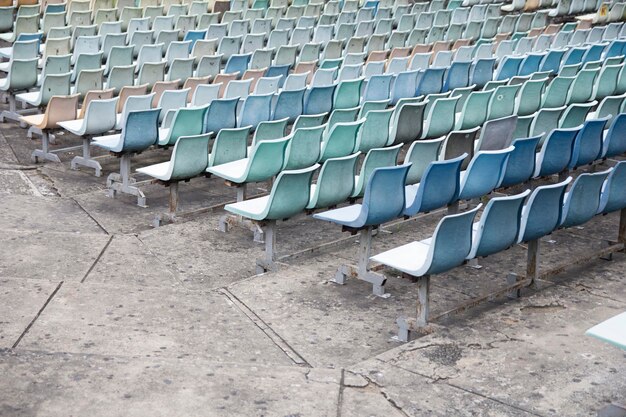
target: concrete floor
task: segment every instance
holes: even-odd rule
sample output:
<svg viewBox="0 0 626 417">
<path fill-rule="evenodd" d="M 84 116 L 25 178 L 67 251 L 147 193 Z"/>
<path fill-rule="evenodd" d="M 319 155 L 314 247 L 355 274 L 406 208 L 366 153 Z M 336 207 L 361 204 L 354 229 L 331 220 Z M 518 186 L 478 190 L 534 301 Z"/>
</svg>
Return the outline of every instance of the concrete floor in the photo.
<svg viewBox="0 0 626 417">
<path fill-rule="evenodd" d="M 539 290 L 523 289 L 521 299 L 500 298 L 433 324 L 430 333 L 404 345 L 394 340 L 396 318 L 415 311 L 416 285 L 387 270 L 389 299 L 374 297 L 368 284 L 352 280 L 342 287 L 329 282 L 339 264 L 354 262 L 359 244 L 336 227 L 302 215 L 278 226 L 278 244 L 282 261 L 277 271 L 255 277 L 255 259 L 262 255 L 263 246 L 253 242 L 250 231 L 235 226 L 228 235 L 216 231 L 221 208 L 155 229 L 150 224 L 156 215 L 166 210 L 168 190 L 156 184 L 145 187 L 149 208 L 139 208 L 132 197 L 108 198 L 104 178 L 118 167 L 115 157 L 103 157 L 104 176 L 96 179 L 89 170 L 70 171 L 70 155 L 62 155 L 63 164 L 45 163 L 33 169 L 10 169 L 16 164 L 30 166 L 29 154 L 39 143 L 25 138 L 25 131 L 12 124 L 0 124 L 0 387 L 0 416 L 411 416 L 591 416 L 611 402 L 626 402 L 626 353 L 583 334 L 587 328 L 626 309 L 626 256 L 617 253 L 612 261 L 597 260 L 541 281 Z M 526 248 L 519 246 L 481 261 L 482 270 L 464 266 L 432 279 L 432 306 L 434 316 L 479 296 L 504 287 L 507 272 L 525 272 Z M 616 238 L 618 216 L 598 217 L 584 227 L 560 231 L 542 240 L 541 269 L 545 270 L 599 248 L 603 238 Z M 183 211 L 222 204 L 236 195 L 218 179 L 198 178 L 180 186 Z M 430 235 L 443 213 L 438 211 L 375 237 L 374 253 Z M 167 159 L 165 151 L 149 151 L 133 160 L 134 168 Z M 79 142 L 66 134 L 58 138 L 62 146 Z M 311 252 L 305 249 L 336 242 Z M 249 191 L 263 192 L 264 184 Z"/>
</svg>

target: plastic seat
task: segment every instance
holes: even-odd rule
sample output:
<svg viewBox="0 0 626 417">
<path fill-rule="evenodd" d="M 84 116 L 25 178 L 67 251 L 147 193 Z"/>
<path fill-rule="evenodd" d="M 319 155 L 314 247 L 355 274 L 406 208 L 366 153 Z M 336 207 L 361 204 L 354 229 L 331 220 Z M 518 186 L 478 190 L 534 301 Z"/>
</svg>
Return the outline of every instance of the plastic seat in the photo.
<svg viewBox="0 0 626 417">
<path fill-rule="evenodd" d="M 571 181 L 571 176 L 565 180 L 556 184 L 540 186 L 534 189 L 527 201 L 522 210 L 520 229 L 520 234 L 518 238 L 518 243 L 536 240 L 550 233 L 558 227 L 561 223 L 561 217 L 563 201 L 566 187 Z"/>
<path fill-rule="evenodd" d="M 626 152 L 626 132 L 625 128 L 626 118 L 626 114 L 622 113 L 612 119 L 612 123 L 604 138 L 602 152 L 602 158 L 609 158 L 621 155 Z"/>
<path fill-rule="evenodd" d="M 389 99 L 390 89 L 391 83 L 393 79 L 391 74 L 384 75 L 374 75 L 367 81 L 363 95 L 362 101 L 376 101 L 385 100 Z"/>
<path fill-rule="evenodd" d="M 560 173 L 567 169 L 572 158 L 572 154 L 574 143 L 578 134 L 582 128 L 580 125 L 579 127 L 567 129 L 554 129 L 547 136 L 540 151 L 536 156 L 536 161 L 534 177 L 541 177 L 548 176 Z"/>
<path fill-rule="evenodd" d="M 500 186 L 504 187 L 508 187 L 526 182 L 532 178 L 535 172 L 536 155 L 536 151 L 541 136 L 535 136 L 535 137 L 515 139 L 512 144 L 515 148 L 509 156 L 503 179 Z"/>
<path fill-rule="evenodd" d="M 466 259 L 471 259 L 479 257 L 485 257 L 506 250 L 516 243 L 520 232 L 521 216 L 523 204 L 531 190 L 527 190 L 522 193 L 510 196 L 492 198 L 485 207 L 479 221 L 474 223 L 472 229 L 472 247 Z"/>
<path fill-rule="evenodd" d="M 445 74 L 445 68 L 429 68 L 419 72 L 417 79 L 417 87 L 414 96 L 432 94 L 438 93 L 442 92 L 443 86 L 443 78 Z"/>
<path fill-rule="evenodd" d="M 208 167 L 213 166 L 220 165 L 239 160 L 245 158 L 247 154 L 247 145 L 251 127 L 247 126 L 242 128 L 226 128 L 220 130 L 215 138 L 209 158 Z M 212 135 L 208 132 L 207 137 Z"/>
<path fill-rule="evenodd" d="M 461 172 L 461 185 L 459 195 L 459 200 L 470 200 L 490 193 L 494 190 L 499 187 L 504 177 L 509 156 L 515 149 L 511 146 L 505 149 L 494 151 L 483 151 L 477 152 L 466 170 Z"/>
<path fill-rule="evenodd" d="M 455 119 L 455 110 L 459 99 L 458 95 L 457 97 L 444 98 L 436 99 L 433 103 L 427 116 L 426 116 L 423 131 L 421 138 L 423 139 L 444 136 L 454 129 Z"/>
<path fill-rule="evenodd" d="M 163 128 L 159 129 L 159 146 L 173 146 L 179 138 L 185 136 L 196 136 L 205 133 L 209 133 L 213 131 L 204 131 L 204 122 L 206 113 L 209 106 L 202 106 L 204 107 L 182 108 L 176 110 L 169 128 Z"/>
<path fill-rule="evenodd" d="M 312 115 L 312 114 L 329 113 L 333 107 L 333 98 L 336 85 L 329 85 L 331 86 L 317 87 L 312 87 L 307 89 L 307 93 L 304 98 L 304 110 L 303 114 Z M 316 73 L 319 73 L 319 69 Z"/>
<path fill-rule="evenodd" d="M 363 126 L 358 132 L 356 145 L 354 151 L 360 151 L 365 153 L 372 149 L 387 146 L 389 141 L 390 121 L 395 109 L 387 109 L 385 110 L 371 110 L 366 113 Z"/>
<path fill-rule="evenodd" d="M 626 180 L 626 161 L 619 161 L 613 168 L 606 181 L 602 189 L 598 211 L 598 213 L 602 213 L 605 214 L 626 208 L 626 188 L 624 184 Z"/>
<path fill-rule="evenodd" d="M 487 121 L 482 127 L 478 141 L 476 144 L 476 151 L 493 150 L 497 150 L 504 149 L 510 146 L 513 139 L 513 136 L 517 122 L 517 116 L 514 115 Z"/>
<path fill-rule="evenodd" d="M 361 166 L 359 174 L 354 177 L 354 189 L 350 196 L 352 198 L 358 198 L 363 196 L 364 189 L 373 171 L 378 168 L 391 166 L 395 166 L 397 161 L 398 155 L 403 144 L 399 144 L 394 146 L 385 148 L 375 148 L 369 150 Z"/>
<path fill-rule="evenodd" d="M 295 121 L 297 117 L 304 113 L 304 100 L 306 89 L 302 89 L 298 90 L 289 91 L 283 90 L 278 93 L 272 112 L 272 119 L 275 120 L 286 118 L 290 121 Z"/>
<path fill-rule="evenodd" d="M 346 156 L 352 153 L 355 147 L 358 133 L 364 122 L 364 120 L 362 119 L 354 122 L 342 123 L 336 123 L 325 136 L 322 141 L 320 161 L 324 161 L 330 158 L 334 158 Z"/>
<path fill-rule="evenodd" d="M 586 120 L 588 115 L 591 111 L 597 104 L 597 100 L 589 103 L 581 103 L 571 104 L 563 113 L 559 121 L 559 127 L 565 128 L 577 126 L 581 124 Z"/>
<path fill-rule="evenodd" d="M 70 73 L 66 73 L 64 74 L 54 74 L 46 75 L 43 79 L 42 85 L 39 91 L 35 92 L 22 93 L 16 95 L 16 100 L 21 101 L 33 107 L 45 107 L 53 96 L 68 96 L 70 93 Z"/>
<path fill-rule="evenodd" d="M 236 111 L 239 100 L 238 98 L 234 98 L 230 99 L 220 99 L 212 101 L 207 112 L 206 112 L 204 125 L 203 129 L 203 133 L 213 132 L 215 133 L 224 128 L 232 128 L 236 127 Z"/>
<path fill-rule="evenodd" d="M 386 145 L 411 142 L 422 137 L 423 130 L 424 115 L 427 102 L 415 103 L 403 103 L 399 101 L 396 106 L 393 115 L 389 137 L 389 141 Z"/>
<path fill-rule="evenodd" d="M 351 80 L 339 82 L 334 92 L 333 99 L 333 104 L 332 108 L 341 109 L 345 109 L 357 107 L 360 103 L 361 91 L 361 87 L 363 83 L 363 79 L 358 79 L 356 80 Z M 323 112 L 313 110 L 313 113 L 318 113 Z M 311 114 L 308 110 L 306 114 Z M 313 90 L 309 91 L 311 95 Z"/>
<path fill-rule="evenodd" d="M 534 136 L 542 133 L 544 137 L 554 129 L 560 127 L 559 122 L 563 113 L 567 109 L 563 105 L 562 107 L 552 108 L 543 108 L 538 111 L 530 124 L 529 133 L 527 136 Z M 543 143 L 542 139 L 541 143 Z"/>
<path fill-rule="evenodd" d="M 569 166 L 570 169 L 579 167 L 593 162 L 601 157 L 603 146 L 603 131 L 608 118 L 601 119 L 589 120 L 584 123 L 582 128 L 577 134 L 573 145 L 572 156 Z"/>
<path fill-rule="evenodd" d="M 136 80 L 136 85 L 140 85 L 147 84 L 150 88 L 158 82 L 160 81 L 164 81 L 165 75 L 165 69 L 166 63 L 164 62 L 155 63 L 151 62 L 146 62 L 139 68 L 139 72 L 138 76 Z"/>
<path fill-rule="evenodd" d="M 542 96 L 547 81 L 545 80 L 530 80 L 522 84 L 516 99 L 514 113 L 520 116 L 524 116 L 532 114 L 539 110 L 541 106 Z"/>
<path fill-rule="evenodd" d="M 417 88 L 417 81 L 418 71 L 417 70 L 413 71 L 408 71 L 402 72 L 397 75 L 396 76 L 390 91 L 391 104 L 393 105 L 397 104 L 400 99 L 413 97 Z"/>
<path fill-rule="evenodd" d="M 273 94 L 266 94 L 264 95 L 253 95 L 249 96 L 244 100 L 240 114 L 238 118 L 238 123 L 239 127 L 246 126 L 252 126 L 252 130 L 255 130 L 259 123 L 270 120 L 271 118 L 272 102 Z"/>
<path fill-rule="evenodd" d="M 594 84 L 600 70 L 581 70 L 575 78 L 568 93 L 566 101 L 566 104 L 587 102 L 591 99 L 593 92 Z"/>
<path fill-rule="evenodd" d="M 562 213 L 561 227 L 571 227 L 581 225 L 592 219 L 599 210 L 601 191 L 606 180 L 612 169 L 609 169 L 601 172 L 589 173 L 582 173 L 577 177 L 569 191 L 565 193 L 564 197 Z"/>
<path fill-rule="evenodd" d="M 292 131 L 285 153 L 284 164 L 282 169 L 287 170 L 300 169 L 312 166 L 319 161 L 320 157 L 322 139 L 324 132 L 324 125 L 315 127 L 299 128 Z M 342 201 L 348 198 L 348 194 Z M 352 191 L 352 187 L 350 187 L 350 192 Z"/>
<path fill-rule="evenodd" d="M 347 200 L 350 196 L 354 188 L 356 165 L 360 153 L 350 155 L 326 160 L 322 166 L 316 183 L 311 185 L 310 196 L 306 209 L 311 210 L 321 208 L 334 206 Z"/>
<path fill-rule="evenodd" d="M 475 91 L 469 95 L 464 104 L 458 120 L 456 123 L 456 130 L 464 130 L 476 127 L 482 125 L 486 120 L 487 116 L 488 104 L 493 94 L 493 90 L 487 91 Z"/>
</svg>

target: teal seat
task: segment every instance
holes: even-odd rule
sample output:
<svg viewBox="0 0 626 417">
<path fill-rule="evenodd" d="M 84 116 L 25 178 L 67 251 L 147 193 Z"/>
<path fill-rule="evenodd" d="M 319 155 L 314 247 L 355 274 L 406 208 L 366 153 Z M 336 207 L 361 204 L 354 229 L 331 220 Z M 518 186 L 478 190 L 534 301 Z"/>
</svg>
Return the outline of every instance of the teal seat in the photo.
<svg viewBox="0 0 626 417">
<path fill-rule="evenodd" d="M 365 185 L 368 181 L 371 174 L 376 168 L 392 166 L 395 166 L 397 161 L 399 152 L 403 145 L 399 144 L 394 146 L 386 148 L 377 148 L 369 150 L 361 166 L 359 175 L 356 175 L 354 181 L 355 183 L 354 190 L 350 196 L 352 198 L 362 197 L 364 191 Z"/>
<path fill-rule="evenodd" d="M 206 171 L 211 174 L 215 175 L 235 184 L 243 184 L 251 182 L 256 182 L 267 181 L 280 172 L 284 163 L 284 158 L 285 150 L 290 138 L 282 138 L 282 139 L 262 141 L 252 148 L 250 155 L 246 158 L 224 164 L 209 167 Z"/>
<path fill-rule="evenodd" d="M 460 97 L 442 98 L 438 99 L 433 103 L 431 108 L 425 119 L 423 131 L 421 138 L 423 139 L 444 136 L 454 129 L 455 125 L 455 112 L 456 106 Z"/>
<path fill-rule="evenodd" d="M 541 136 L 539 135 L 532 137 L 515 139 L 511 144 L 514 148 L 509 157 L 502 182 L 499 186 L 508 187 L 526 182 L 532 178 L 535 172 L 536 156 L 536 152 Z"/>
<path fill-rule="evenodd" d="M 337 123 L 347 123 L 355 121 L 359 111 L 359 107 L 353 107 L 355 108 L 343 109 L 334 109 L 330 114 L 328 120 L 326 124 L 326 130 L 329 131 Z"/>
<path fill-rule="evenodd" d="M 336 85 L 329 85 L 331 86 L 311 87 L 304 96 L 304 110 L 303 114 L 310 115 L 324 113 L 330 113 L 333 108 L 333 98 Z M 356 104 L 348 107 L 354 107 L 358 106 L 358 101 Z"/>
<path fill-rule="evenodd" d="M 555 108 L 542 108 L 537 112 L 530 125 L 527 137 L 542 134 L 544 139 L 541 140 L 540 144 L 543 144 L 543 141 L 547 135 L 554 129 L 559 128 L 559 122 L 562 115 L 566 108 L 565 106 Z"/>
<path fill-rule="evenodd" d="M 594 113 L 594 117 L 599 118 L 610 117 L 609 126 L 614 122 L 613 116 L 617 116 L 621 111 L 624 106 L 624 102 L 626 101 L 626 94 L 622 94 L 620 95 L 608 96 L 601 100 L 599 104 Z"/>
<path fill-rule="evenodd" d="M 456 130 L 464 130 L 473 128 L 481 125 L 486 121 L 489 102 L 493 94 L 493 90 L 487 91 L 476 91 L 470 94 L 467 98 L 460 113 L 459 119 L 456 123 Z"/>
<path fill-rule="evenodd" d="M 159 138 L 159 146 L 173 146 L 179 138 L 183 136 L 196 136 L 205 133 L 209 133 L 203 131 L 205 116 L 209 106 L 202 106 L 204 107 L 186 108 L 177 109 L 171 123 L 170 128 L 164 129 L 160 129 Z"/>
<path fill-rule="evenodd" d="M 277 139 L 282 138 L 286 136 L 286 130 L 288 121 L 288 117 L 283 119 L 268 121 L 263 121 L 259 123 L 254 133 L 252 144 L 253 146 L 257 143 L 262 140 L 266 140 Z"/>
<path fill-rule="evenodd" d="M 403 216 L 412 216 L 422 212 L 427 212 L 441 208 L 451 204 L 458 199 L 460 188 L 460 175 L 461 165 L 463 161 L 468 155 L 464 154 L 456 158 L 442 161 L 434 161 L 430 163 L 424 172 L 418 184 L 405 186 L 405 192 L 406 206 L 403 212 Z"/>
<path fill-rule="evenodd" d="M 323 113 L 315 115 L 301 115 L 297 117 L 293 126 L 291 130 L 296 130 L 300 128 L 316 127 L 324 124 L 324 121 L 328 115 L 328 113 Z"/>
<path fill-rule="evenodd" d="M 626 113 L 616 115 L 612 120 L 612 123 L 604 138 L 602 152 L 602 158 L 609 158 L 624 154 L 626 151 Z"/>
<path fill-rule="evenodd" d="M 613 317 L 598 324 L 586 331 L 585 335 L 594 337 L 598 339 L 609 343 L 619 348 L 626 350 L 626 336 L 623 330 L 626 326 L 626 313 L 622 313 Z"/>
<path fill-rule="evenodd" d="M 276 98 L 272 113 L 272 117 L 274 120 L 286 118 L 290 121 L 295 121 L 298 116 L 304 113 L 304 99 L 306 90 L 305 88 L 297 90 L 284 90 L 279 92 Z"/>
<path fill-rule="evenodd" d="M 617 91 L 617 84 L 620 71 L 624 69 L 624 64 L 619 64 L 617 65 L 607 65 L 603 67 L 598 75 L 597 80 L 594 84 L 593 91 L 591 98 L 595 100 L 601 100 L 606 97 L 614 95 Z"/>
<path fill-rule="evenodd" d="M 515 110 L 516 97 L 520 90 L 521 84 L 515 85 L 508 85 L 497 87 L 490 99 L 487 112 L 487 120 L 497 119 L 513 115 Z"/>
<path fill-rule="evenodd" d="M 354 154 L 337 158 L 331 158 L 325 161 L 321 169 L 316 183 L 311 185 L 310 199 L 306 207 L 309 210 L 335 206 L 347 200 L 353 193 L 355 182 L 356 163 L 360 154 L 358 152 Z"/>
<path fill-rule="evenodd" d="M 567 169 L 572 157 L 572 153 L 575 139 L 582 128 L 582 125 L 575 128 L 563 129 L 553 129 L 547 136 L 540 152 L 536 155 L 536 160 L 534 177 L 541 177 L 548 176 L 560 173 Z"/>
<path fill-rule="evenodd" d="M 364 124 L 358 133 L 356 145 L 354 151 L 368 152 L 369 150 L 386 146 L 389 142 L 390 124 L 391 118 L 394 113 L 394 109 L 388 109 L 386 110 L 371 110 L 366 113 Z"/>
<path fill-rule="evenodd" d="M 225 164 L 246 158 L 248 151 L 247 145 L 250 132 L 250 126 L 239 128 L 222 129 L 218 132 L 212 147 L 209 157 L 208 166 L 210 167 Z"/>
<path fill-rule="evenodd" d="M 554 108 L 563 106 L 566 104 L 569 91 L 575 77 L 569 77 L 557 76 L 549 84 L 543 97 L 542 107 L 547 108 Z"/>
<path fill-rule="evenodd" d="M 626 161 L 620 161 L 614 166 L 605 183 L 602 190 L 598 212 L 605 214 L 626 208 Z"/>
<path fill-rule="evenodd" d="M 333 108 L 338 109 L 347 109 L 359 106 L 361 99 L 361 87 L 363 83 L 363 79 L 350 80 L 347 80 L 339 82 L 334 92 L 333 103 Z M 322 111 L 317 111 L 313 110 L 313 113 L 319 113 Z M 311 114 L 308 110 L 306 114 Z"/>
<path fill-rule="evenodd" d="M 355 147 L 358 133 L 364 122 L 363 118 L 359 121 L 348 123 L 339 123 L 335 124 L 324 138 L 322 142 L 320 161 L 325 161 L 326 159 L 346 156 L 352 153 Z"/>
<path fill-rule="evenodd" d="M 516 243 L 520 232 L 521 214 L 523 205 L 526 198 L 530 193 L 530 189 L 519 194 L 502 197 L 495 197 L 489 200 L 481 215 L 480 220 L 473 225 L 472 243 L 472 247 L 466 259 L 471 259 L 479 257 L 485 257 L 506 250 Z"/>
<path fill-rule="evenodd" d="M 565 193 L 562 212 L 561 228 L 570 227 L 582 225 L 593 218 L 599 210 L 600 204 L 600 197 L 602 188 L 606 179 L 612 170 L 610 169 L 601 172 L 589 173 L 582 173 L 577 177 L 569 191 Z"/>
<path fill-rule="evenodd" d="M 547 81 L 545 78 L 540 80 L 531 80 L 526 82 L 521 85 L 519 93 L 516 100 L 514 113 L 520 116 L 524 116 L 532 114 L 539 110 L 541 106 L 542 97 Z"/>
<path fill-rule="evenodd" d="M 319 161 L 320 157 L 322 138 L 325 130 L 324 126 L 316 126 L 318 127 L 302 128 L 297 129 L 290 134 L 290 139 L 285 152 L 285 160 L 282 170 L 302 169 L 313 165 Z"/>
<path fill-rule="evenodd" d="M 591 98 L 593 93 L 594 85 L 600 71 L 599 69 L 589 70 L 582 69 L 576 76 L 569 90 L 566 102 L 567 104 L 576 103 L 581 103 L 589 101 Z"/>
<path fill-rule="evenodd" d="M 573 178 L 569 177 L 560 183 L 547 185 L 539 186 L 533 190 L 522 210 L 520 229 L 520 233 L 518 239 L 518 243 L 533 241 L 553 232 L 561 223 L 562 204 L 566 188 Z"/>
<path fill-rule="evenodd" d="M 360 108 L 359 115 L 356 117 L 359 118 L 366 117 L 367 113 L 372 110 L 386 110 L 391 100 L 381 100 L 379 101 L 364 101 Z"/>
<path fill-rule="evenodd" d="M 558 126 L 561 128 L 568 128 L 577 126 L 585 122 L 590 111 L 598 105 L 597 101 L 593 101 L 588 103 L 576 103 L 569 105 L 562 115 L 559 120 Z"/>
<path fill-rule="evenodd" d="M 218 99 L 211 102 L 205 114 L 204 124 L 202 133 L 212 132 L 217 133 L 220 129 L 227 128 L 236 128 L 236 111 L 239 100 L 238 98 L 231 98 L 229 99 Z"/>
<path fill-rule="evenodd" d="M 404 162 L 412 164 L 407 175 L 407 185 L 419 183 L 424 172 L 432 162 L 437 160 L 440 154 L 440 151 L 444 142 L 445 138 L 436 138 L 438 139 L 426 140 L 419 140 L 412 142 L 406 154 Z M 449 160 L 453 158 L 445 158 Z"/>
<path fill-rule="evenodd" d="M 477 152 L 466 170 L 461 172 L 460 177 L 461 185 L 459 195 L 459 200 L 470 200 L 490 193 L 494 190 L 499 187 L 504 177 L 509 156 L 515 149 L 511 146 L 505 149 L 494 151 L 483 151 Z"/>
</svg>

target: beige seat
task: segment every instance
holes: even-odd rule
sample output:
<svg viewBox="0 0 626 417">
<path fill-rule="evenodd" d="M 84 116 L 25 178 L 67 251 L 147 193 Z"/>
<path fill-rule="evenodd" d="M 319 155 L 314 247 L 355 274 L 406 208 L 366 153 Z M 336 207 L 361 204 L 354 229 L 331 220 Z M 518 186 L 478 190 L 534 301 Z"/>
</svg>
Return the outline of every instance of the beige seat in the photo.
<svg viewBox="0 0 626 417">
<path fill-rule="evenodd" d="M 113 98 L 114 94 L 114 90 L 112 87 L 111 89 L 101 90 L 91 90 L 86 93 L 79 112 L 77 119 L 84 119 L 86 110 L 89 104 L 93 100 L 98 100 L 109 99 Z"/>
<path fill-rule="evenodd" d="M 157 106 L 164 91 L 171 90 L 177 90 L 179 85 L 179 80 L 175 80 L 173 81 L 160 81 L 155 83 L 151 91 L 153 93 L 155 93 L 152 103 L 152 108 L 155 108 Z"/>
<path fill-rule="evenodd" d="M 125 86 L 120 89 L 119 98 L 117 105 L 116 112 L 121 114 L 123 110 L 128 97 L 136 95 L 143 95 L 147 94 L 148 84 L 142 84 L 144 85 L 132 86 Z"/>
<path fill-rule="evenodd" d="M 189 88 L 190 90 L 188 94 L 187 102 L 190 103 L 197 88 L 200 85 L 208 84 L 210 80 L 210 75 L 205 77 L 190 77 L 186 79 L 183 86 L 182 90 Z"/>
<path fill-rule="evenodd" d="M 222 98 L 224 94 L 226 87 L 230 81 L 235 80 L 237 80 L 239 72 L 232 74 L 220 74 L 216 75 L 212 82 L 212 84 L 219 84 L 221 83 L 222 85 L 219 92 L 219 97 Z"/>
<path fill-rule="evenodd" d="M 31 157 L 34 162 L 38 162 L 39 158 L 56 162 L 61 162 L 57 155 L 49 150 L 49 143 L 53 142 L 54 136 L 50 135 L 49 131 L 59 127 L 57 123 L 62 121 L 73 120 L 77 119 L 78 100 L 80 95 L 76 94 L 68 96 L 55 96 L 51 97 L 44 114 L 21 116 L 21 120 L 31 126 L 27 136 L 32 139 L 32 133 L 37 133 L 41 134 L 42 140 L 42 149 L 37 149 L 32 152 Z M 64 151 L 61 149 L 54 152 Z"/>
<path fill-rule="evenodd" d="M 298 74 L 309 73 L 307 77 L 307 84 L 310 84 L 314 74 L 317 68 L 318 62 L 319 61 L 312 61 L 308 62 L 299 62 L 296 66 L 293 72 L 294 74 Z"/>
<path fill-rule="evenodd" d="M 241 79 L 243 80 L 252 79 L 252 83 L 250 87 L 250 92 L 253 92 L 259 79 L 263 77 L 266 71 L 266 69 L 250 69 L 245 71 Z"/>
</svg>

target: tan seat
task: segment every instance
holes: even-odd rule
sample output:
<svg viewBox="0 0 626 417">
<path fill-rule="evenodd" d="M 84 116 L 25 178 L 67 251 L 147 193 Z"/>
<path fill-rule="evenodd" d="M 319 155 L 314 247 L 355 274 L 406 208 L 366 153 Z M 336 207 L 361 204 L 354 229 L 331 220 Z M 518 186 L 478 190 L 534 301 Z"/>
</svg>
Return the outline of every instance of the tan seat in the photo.
<svg viewBox="0 0 626 417">
<path fill-rule="evenodd" d="M 155 94 L 152 101 L 152 107 L 154 108 L 157 106 L 164 91 L 171 90 L 177 90 L 179 85 L 180 80 L 174 80 L 172 81 L 159 81 L 155 83 L 151 91 L 151 92 Z"/>
<path fill-rule="evenodd" d="M 97 100 L 112 99 L 114 95 L 114 90 L 112 87 L 111 89 L 101 90 L 91 90 L 86 93 L 80 110 L 78 115 L 78 119 L 83 119 L 87 108 L 89 103 L 93 100 Z"/>
<path fill-rule="evenodd" d="M 68 96 L 55 96 L 51 97 L 44 114 L 21 116 L 20 119 L 31 126 L 28 132 L 27 136 L 32 139 L 32 134 L 36 132 L 41 134 L 42 138 L 42 149 L 37 149 L 32 152 L 31 159 L 37 163 L 39 159 L 60 162 L 60 160 L 56 154 L 49 151 L 50 137 L 49 130 L 59 127 L 57 123 L 59 122 L 77 119 L 77 114 L 79 95 L 75 94 Z"/>
<path fill-rule="evenodd" d="M 142 84 L 144 85 L 132 86 L 126 86 L 121 88 L 119 94 L 119 99 L 117 105 L 116 112 L 121 113 L 128 98 L 128 97 L 136 95 L 143 95 L 147 94 L 148 84 Z"/>
<path fill-rule="evenodd" d="M 199 85 L 208 84 L 210 80 L 210 75 L 205 77 L 191 77 L 186 79 L 183 86 L 183 90 L 189 88 L 190 90 L 187 98 L 187 102 L 190 103 L 196 90 Z"/>
<path fill-rule="evenodd" d="M 318 62 L 319 61 L 311 61 L 309 62 L 299 62 L 294 69 L 293 73 L 296 74 L 300 74 L 308 72 L 309 73 L 307 77 L 307 84 L 310 84 L 314 74 L 317 68 Z"/>
<path fill-rule="evenodd" d="M 223 97 L 226 87 L 230 81 L 238 79 L 237 78 L 239 73 L 237 72 L 238 73 L 228 74 L 219 74 L 213 79 L 212 84 L 222 84 L 220 88 L 219 95 L 220 98 Z"/>
<path fill-rule="evenodd" d="M 376 62 L 385 61 L 387 58 L 387 51 L 373 51 L 371 52 L 370 52 L 367 58 L 366 63 L 372 62 Z"/>
<path fill-rule="evenodd" d="M 410 56 L 412 48 L 410 47 L 396 47 L 391 50 L 389 57 L 389 61 L 390 60 L 394 58 L 401 58 Z"/>
<path fill-rule="evenodd" d="M 252 70 L 246 70 L 243 75 L 241 79 L 244 80 L 251 79 L 253 80 L 250 86 L 250 92 L 253 92 L 259 79 L 263 77 L 266 71 L 266 69 L 256 69 Z"/>
</svg>

